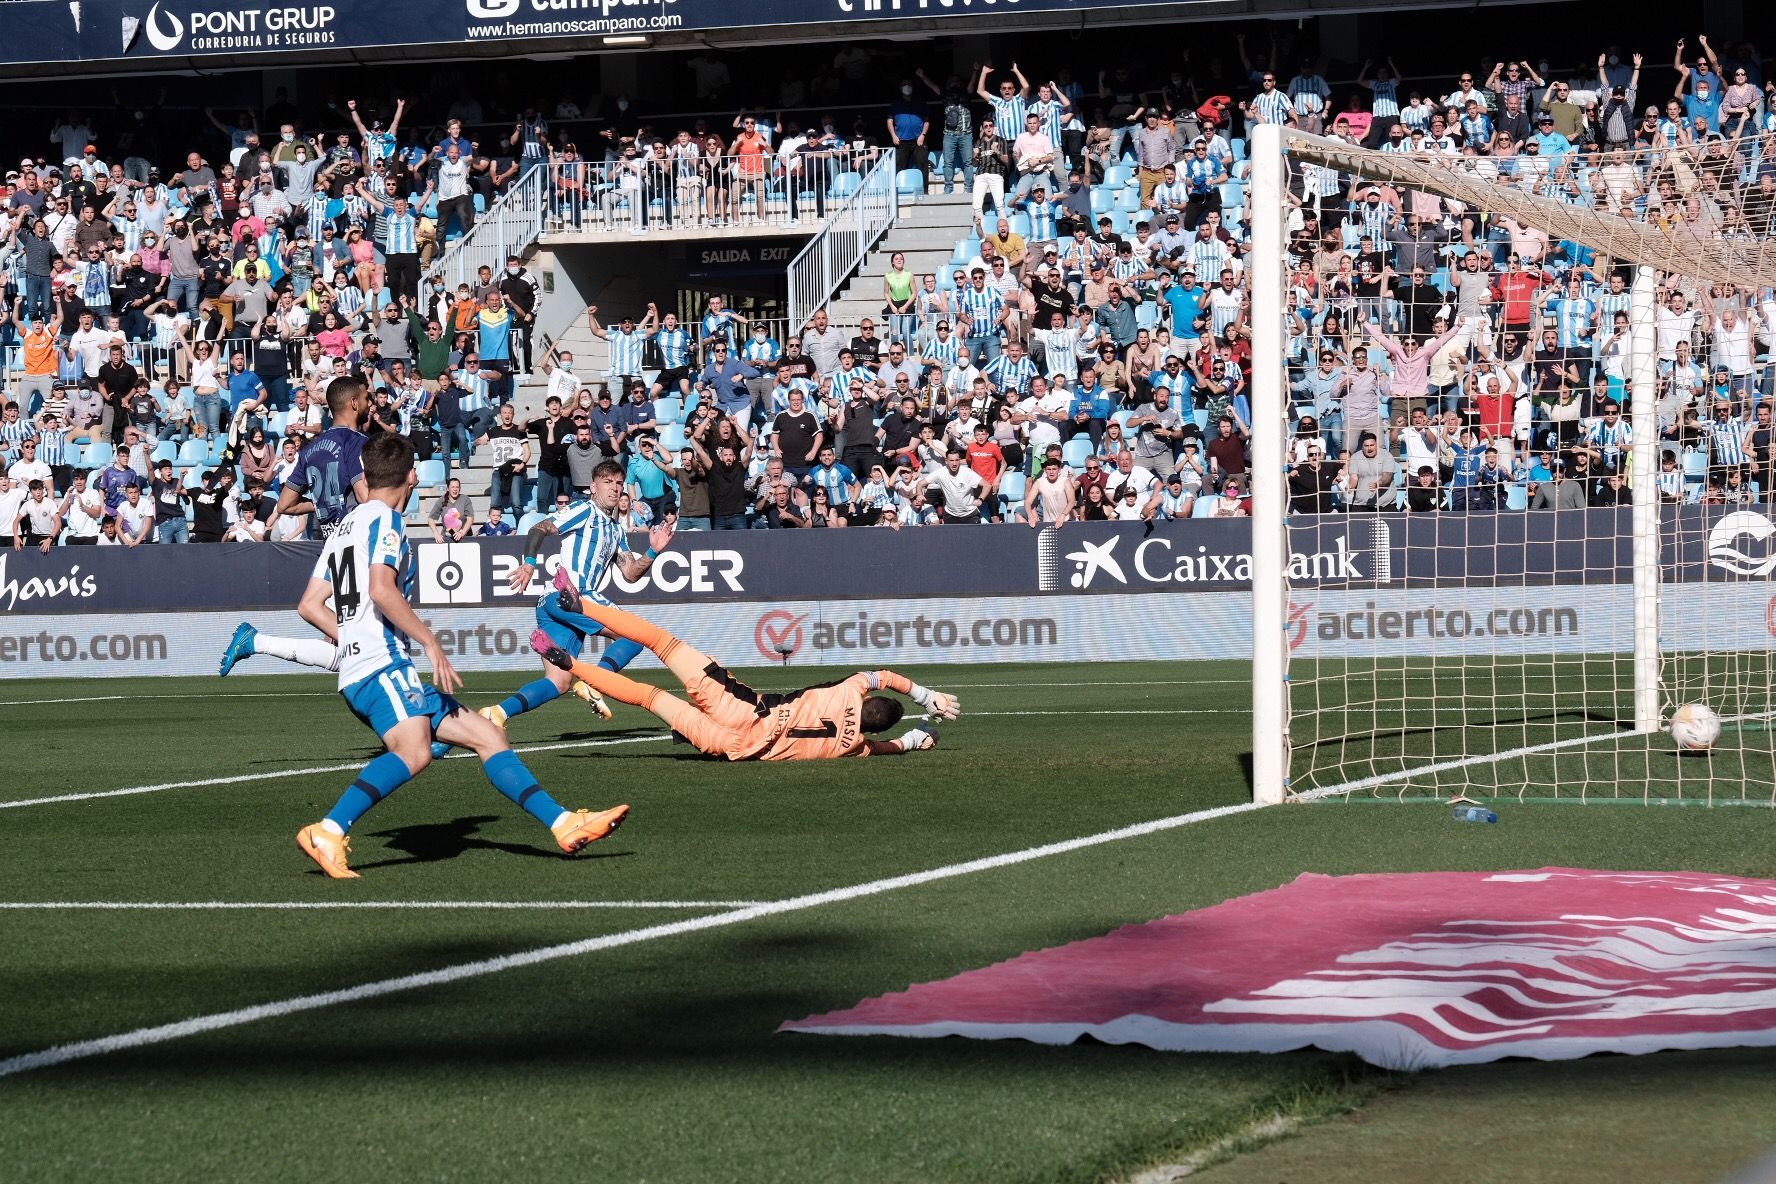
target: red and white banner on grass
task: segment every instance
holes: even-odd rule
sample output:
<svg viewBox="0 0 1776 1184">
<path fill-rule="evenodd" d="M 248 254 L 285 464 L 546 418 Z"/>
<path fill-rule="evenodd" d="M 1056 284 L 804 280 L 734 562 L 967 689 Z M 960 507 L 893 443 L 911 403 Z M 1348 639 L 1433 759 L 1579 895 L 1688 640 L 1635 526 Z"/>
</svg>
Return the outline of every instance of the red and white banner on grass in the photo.
<svg viewBox="0 0 1776 1184">
<path fill-rule="evenodd" d="M 786 1023 L 781 1030 L 843 1035 L 964 1036 L 1064 1044 L 1084 1036 L 1164 1050 L 1276 1052 L 1310 1046 L 1356 1054 L 1384 1068 L 1423 1068 L 1520 1056 L 1559 1060 L 1593 1054 L 1776 1044 L 1776 882 L 1710 874 L 1545 869 L 1533 872 L 1302 876 L 1287 886 L 1063 946 L 863 1002 L 854 1008 Z"/>
</svg>

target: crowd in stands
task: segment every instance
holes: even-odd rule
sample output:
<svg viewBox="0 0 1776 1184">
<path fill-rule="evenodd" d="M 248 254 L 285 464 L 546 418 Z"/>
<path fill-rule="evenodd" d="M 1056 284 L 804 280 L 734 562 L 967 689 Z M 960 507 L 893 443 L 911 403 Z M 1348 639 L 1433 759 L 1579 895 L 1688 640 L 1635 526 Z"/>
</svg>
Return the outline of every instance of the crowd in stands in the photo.
<svg viewBox="0 0 1776 1184">
<path fill-rule="evenodd" d="M 615 455 L 629 466 L 628 520 L 717 529 L 1162 518 L 1249 513 L 1251 340 L 1247 135 L 1257 122 L 1280 122 L 1391 152 L 1457 161 L 1495 184 L 1699 238 L 1764 238 L 1776 213 L 1776 113 L 1754 48 L 1719 54 L 1703 37 L 1668 70 L 1610 47 L 1571 71 L 1536 60 L 1486 62 L 1435 87 L 1408 89 L 1391 59 L 1335 94 L 1319 61 L 1240 40 L 1231 66 L 1148 78 L 1117 66 L 1088 79 L 981 61 L 942 80 L 914 69 L 885 110 L 847 120 L 758 109 L 666 127 L 619 98 L 582 146 L 531 105 L 490 136 L 478 110 L 340 103 L 328 127 L 301 127 L 293 109 L 208 117 L 227 151 L 145 156 L 127 135 L 108 145 L 74 112 L 7 176 L 0 250 L 9 314 L 0 328 L 9 402 L 0 423 L 0 527 L 22 545 L 301 537 L 307 524 L 271 513 L 271 500 L 303 442 L 326 426 L 325 384 L 356 373 L 376 390 L 370 430 L 408 434 L 443 492 L 428 516 L 438 537 L 505 532 L 584 487 L 595 460 Z M 1628 501 L 1628 269 L 1586 244 L 1381 182 L 1297 163 L 1289 173 L 1290 272 L 1283 358 L 1293 396 L 1290 487 L 1296 509 L 1465 511 Z M 451 292 L 425 282 L 427 263 L 519 178 L 540 169 L 560 210 L 627 204 L 641 217 L 719 226 L 775 200 L 822 214 L 840 176 L 887 155 L 924 190 L 970 191 L 980 220 L 947 268 L 921 274 L 892 259 L 878 323 L 755 324 L 716 301 L 690 324 L 651 306 L 585 316 L 610 357 L 604 374 L 583 375 L 537 332 L 538 286 L 518 257 Z M 1663 275 L 1658 289 L 1659 427 L 1669 453 L 1655 494 L 1665 500 L 1744 501 L 1776 489 L 1767 366 L 1776 326 L 1772 293 Z M 491 488 L 464 492 L 456 469 L 480 446 L 493 450 Z M 548 385 L 543 414 L 520 417 L 514 395 L 526 380 Z M 817 78 L 858 65 L 849 46 Z M 817 99 L 804 81 L 790 109 Z"/>
</svg>

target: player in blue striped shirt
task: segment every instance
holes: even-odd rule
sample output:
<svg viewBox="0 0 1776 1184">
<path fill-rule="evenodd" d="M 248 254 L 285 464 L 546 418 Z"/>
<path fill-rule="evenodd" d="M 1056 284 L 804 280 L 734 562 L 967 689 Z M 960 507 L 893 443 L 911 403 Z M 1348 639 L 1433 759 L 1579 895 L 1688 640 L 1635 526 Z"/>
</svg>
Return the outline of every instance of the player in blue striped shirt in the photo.
<svg viewBox="0 0 1776 1184">
<path fill-rule="evenodd" d="M 555 591 L 564 589 L 600 604 L 609 604 L 602 592 L 612 567 L 631 583 L 644 577 L 658 552 L 669 545 L 674 534 L 669 526 L 659 525 L 648 531 L 649 552 L 640 556 L 627 551 L 624 528 L 615 516 L 624 491 L 624 470 L 616 461 L 604 460 L 594 470 L 589 495 L 557 511 L 531 529 L 525 543 L 525 562 L 512 572 L 510 587 L 521 594 L 531 585 L 535 574 L 545 574 L 545 552 L 554 548 L 557 567 L 553 586 L 545 582 L 535 611 L 538 628 L 569 653 L 579 657 L 589 638 L 603 633 L 603 627 L 581 613 L 564 609 Z M 480 712 L 504 728 L 511 717 L 537 708 L 569 692 L 587 701 L 602 718 L 610 718 L 610 710 L 597 695 L 567 672 L 545 665 L 544 676 L 529 683 L 498 704 Z M 618 672 L 640 653 L 639 645 L 612 637 L 597 665 Z"/>
</svg>

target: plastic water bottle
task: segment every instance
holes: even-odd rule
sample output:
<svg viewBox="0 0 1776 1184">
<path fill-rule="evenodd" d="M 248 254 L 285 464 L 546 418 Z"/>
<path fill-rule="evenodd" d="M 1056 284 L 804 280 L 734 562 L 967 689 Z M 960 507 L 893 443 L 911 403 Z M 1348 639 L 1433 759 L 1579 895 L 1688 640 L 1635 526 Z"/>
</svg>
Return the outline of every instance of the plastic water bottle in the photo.
<svg viewBox="0 0 1776 1184">
<path fill-rule="evenodd" d="M 1457 822 L 1472 823 L 1496 824 L 1498 820 L 1497 814 L 1493 811 L 1484 807 L 1475 805 L 1457 805 L 1452 809 L 1451 818 Z"/>
</svg>

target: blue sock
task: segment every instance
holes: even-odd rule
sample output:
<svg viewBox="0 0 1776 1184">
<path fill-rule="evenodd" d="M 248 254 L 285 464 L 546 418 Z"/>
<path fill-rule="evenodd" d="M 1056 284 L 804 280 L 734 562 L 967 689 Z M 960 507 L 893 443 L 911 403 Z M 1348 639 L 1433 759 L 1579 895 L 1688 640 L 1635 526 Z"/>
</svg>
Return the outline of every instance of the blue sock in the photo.
<svg viewBox="0 0 1776 1184">
<path fill-rule="evenodd" d="M 499 704 L 508 718 L 533 710 L 559 697 L 562 692 L 545 676 L 527 684 Z"/>
<path fill-rule="evenodd" d="M 615 638 L 608 643 L 597 664 L 600 668 L 613 672 L 620 672 L 643 652 L 644 647 L 639 643 L 627 638 Z"/>
<path fill-rule="evenodd" d="M 358 819 L 378 802 L 411 779 L 412 774 L 403 760 L 395 754 L 386 752 L 373 760 L 362 770 L 357 779 L 342 795 L 326 817 L 347 832 Z"/>
<path fill-rule="evenodd" d="M 536 779 L 514 752 L 505 749 L 484 762 L 484 771 L 490 783 L 498 790 L 546 826 L 552 824 L 563 811 L 563 807 L 536 783 Z"/>
<path fill-rule="evenodd" d="M 542 608 L 545 614 L 552 619 L 589 636 L 594 636 L 604 631 L 605 627 L 602 623 L 584 614 L 570 611 L 561 606 L 558 597 L 552 596 L 542 601 Z"/>
</svg>

